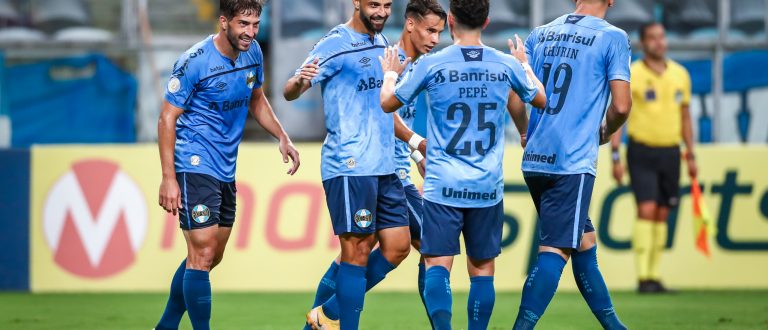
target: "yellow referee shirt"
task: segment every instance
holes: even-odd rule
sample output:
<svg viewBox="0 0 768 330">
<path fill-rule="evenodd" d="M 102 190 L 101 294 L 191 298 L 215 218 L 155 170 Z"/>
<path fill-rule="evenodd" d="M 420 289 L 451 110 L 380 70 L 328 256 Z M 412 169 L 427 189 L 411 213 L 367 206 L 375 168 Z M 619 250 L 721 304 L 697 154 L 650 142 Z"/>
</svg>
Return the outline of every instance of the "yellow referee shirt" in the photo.
<svg viewBox="0 0 768 330">
<path fill-rule="evenodd" d="M 683 66 L 671 60 L 667 60 L 667 69 L 660 75 L 649 68 L 641 59 L 631 64 L 631 88 L 633 105 L 628 122 L 628 134 L 635 141 L 649 146 L 660 147 L 678 146 L 682 139 L 682 121 L 681 106 L 690 104 L 691 94 L 691 83 L 689 74 Z"/>
</svg>

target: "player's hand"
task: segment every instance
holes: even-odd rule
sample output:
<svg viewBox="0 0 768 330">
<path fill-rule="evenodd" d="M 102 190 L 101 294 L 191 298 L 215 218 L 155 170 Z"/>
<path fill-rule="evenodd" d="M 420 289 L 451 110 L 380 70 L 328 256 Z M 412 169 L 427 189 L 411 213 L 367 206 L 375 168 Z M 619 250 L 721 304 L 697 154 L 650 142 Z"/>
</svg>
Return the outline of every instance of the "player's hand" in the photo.
<svg viewBox="0 0 768 330">
<path fill-rule="evenodd" d="M 621 186 L 623 184 L 624 168 L 621 162 L 614 162 L 613 165 L 613 177 L 617 184 L 617 185 Z"/>
<path fill-rule="evenodd" d="M 304 65 L 301 70 L 299 74 L 300 80 L 303 83 L 308 83 L 318 75 L 320 68 L 318 64 L 319 62 L 319 58 L 315 58 L 315 59 Z"/>
<path fill-rule="evenodd" d="M 411 60 L 410 56 L 401 62 L 399 57 L 398 50 L 395 46 L 385 48 L 384 57 L 378 56 L 382 66 L 383 72 L 393 71 L 400 75 L 401 75 Z"/>
<path fill-rule="evenodd" d="M 419 172 L 419 174 L 423 177 L 421 178 L 425 178 L 426 168 L 426 158 L 418 163 L 417 164 L 417 168 Z"/>
<path fill-rule="evenodd" d="M 525 45 L 523 41 L 519 37 L 516 33 L 515 35 L 515 43 L 512 39 L 508 39 L 508 45 L 510 49 L 511 54 L 516 58 L 522 63 L 528 63 L 528 59 L 527 57 Z"/>
<path fill-rule="evenodd" d="M 687 154 L 686 156 L 688 172 L 690 178 L 697 178 L 698 172 L 698 170 L 695 159 L 692 155 L 693 154 Z"/>
<path fill-rule="evenodd" d="M 174 216 L 177 215 L 178 210 L 181 206 L 181 195 L 178 183 L 175 178 L 163 178 L 160 186 L 159 193 L 159 204 L 165 211 L 169 213 L 173 213 Z"/>
<path fill-rule="evenodd" d="M 279 150 L 282 155 L 283 161 L 286 165 L 289 161 L 292 161 L 292 166 L 286 173 L 290 175 L 294 175 L 297 171 L 300 166 L 300 160 L 299 153 L 290 140 L 286 139 L 281 139 L 279 146 Z"/>
</svg>

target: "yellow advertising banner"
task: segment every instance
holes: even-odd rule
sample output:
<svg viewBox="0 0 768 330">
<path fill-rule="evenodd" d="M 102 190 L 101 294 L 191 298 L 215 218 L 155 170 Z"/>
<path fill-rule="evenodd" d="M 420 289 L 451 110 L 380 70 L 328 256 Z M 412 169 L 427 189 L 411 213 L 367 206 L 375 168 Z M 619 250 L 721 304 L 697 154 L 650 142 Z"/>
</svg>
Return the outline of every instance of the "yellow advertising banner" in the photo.
<svg viewBox="0 0 768 330">
<path fill-rule="evenodd" d="M 177 219 L 165 213 L 158 205 L 160 170 L 158 153 L 155 145 L 41 146 L 33 149 L 31 193 L 31 288 L 37 292 L 64 291 L 165 291 L 174 271 L 185 256 L 186 250 Z M 213 290 L 314 291 L 318 281 L 338 252 L 338 240 L 333 236 L 320 177 L 320 146 L 316 144 L 299 145 L 303 164 L 297 175 L 290 177 L 275 144 L 243 144 L 240 149 L 237 173 L 237 220 L 222 263 L 212 273 Z M 688 180 L 683 181 L 681 207 L 672 212 L 668 250 L 663 257 L 662 272 L 665 283 L 674 288 L 768 288 L 768 178 L 763 166 L 768 163 L 768 147 L 700 147 L 698 154 L 701 184 L 718 230 L 711 243 L 713 255 L 709 259 L 695 250 Z M 600 162 L 603 166 L 597 178 L 589 214 L 598 230 L 600 266 L 610 288 L 631 290 L 636 284 L 633 255 L 629 244 L 632 225 L 636 218 L 633 198 L 628 188 L 617 186 L 610 177 L 608 150 L 602 150 Z M 505 223 L 502 254 L 497 260 L 496 289 L 519 291 L 535 252 L 536 213 L 520 172 L 521 149 L 508 146 L 505 162 Z M 413 251 L 407 260 L 379 286 L 379 290 L 416 290 L 418 251 Z M 464 257 L 457 257 L 451 281 L 455 290 L 468 289 Z M 567 267 L 559 287 L 575 291 L 572 274 Z"/>
</svg>

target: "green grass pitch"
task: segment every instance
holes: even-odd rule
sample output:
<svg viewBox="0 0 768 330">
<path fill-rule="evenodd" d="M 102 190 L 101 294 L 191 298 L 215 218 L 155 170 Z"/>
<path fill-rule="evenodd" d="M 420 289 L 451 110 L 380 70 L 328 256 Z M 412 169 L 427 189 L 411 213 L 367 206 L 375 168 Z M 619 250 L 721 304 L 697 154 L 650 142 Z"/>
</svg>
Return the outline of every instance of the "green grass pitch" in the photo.
<svg viewBox="0 0 768 330">
<path fill-rule="evenodd" d="M 0 293 L 0 329 L 151 329 L 162 312 L 167 297 L 163 294 L 46 294 Z M 612 295 L 621 319 L 632 329 L 768 329 L 768 291 L 684 291 L 676 294 L 653 296 L 640 295 L 630 292 L 617 292 Z M 214 293 L 212 329 L 301 329 L 305 313 L 313 295 L 309 293 Z M 416 293 L 373 293 L 366 296 L 365 309 L 361 322 L 361 329 L 429 329 L 421 302 Z M 592 316 L 579 294 L 571 292 L 558 292 L 539 325 L 539 329 L 598 329 L 599 325 Z M 489 329 L 510 329 L 514 321 L 520 297 L 519 293 L 499 292 Z M 454 294 L 454 329 L 466 329 L 466 293 L 458 292 Z M 181 329 L 192 329 L 186 316 L 182 320 Z"/>
</svg>

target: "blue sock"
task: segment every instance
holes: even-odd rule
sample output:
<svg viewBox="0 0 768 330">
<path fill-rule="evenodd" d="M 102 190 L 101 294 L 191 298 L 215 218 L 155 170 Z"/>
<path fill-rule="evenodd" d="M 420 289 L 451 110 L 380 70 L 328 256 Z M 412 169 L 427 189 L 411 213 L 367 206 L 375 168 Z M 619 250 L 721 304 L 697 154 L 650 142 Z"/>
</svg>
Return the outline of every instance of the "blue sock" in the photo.
<svg viewBox="0 0 768 330">
<path fill-rule="evenodd" d="M 366 285 L 365 292 L 367 292 L 384 279 L 388 273 L 395 269 L 395 266 L 390 263 L 384 257 L 379 248 L 370 253 L 366 270 L 365 279 L 366 277 Z M 323 312 L 329 317 L 333 319 L 338 319 L 331 316 L 332 315 L 339 315 L 339 304 L 336 296 L 332 296 L 323 303 Z"/>
<path fill-rule="evenodd" d="M 183 282 L 186 265 L 186 259 L 184 259 L 176 271 L 172 280 L 168 300 L 164 312 L 155 328 L 157 330 L 169 330 L 178 329 L 182 317 L 186 310 L 183 291 Z"/>
<path fill-rule="evenodd" d="M 495 301 L 494 276 L 476 276 L 470 278 L 471 283 L 470 288 L 467 306 L 468 316 L 468 330 L 483 330 L 487 329 L 493 309 Z"/>
<path fill-rule="evenodd" d="M 205 271 L 190 269 L 186 269 L 183 281 L 183 288 L 184 298 L 190 320 L 194 330 L 206 330 L 210 329 L 211 308 L 211 288 L 209 278 L 209 272 Z"/>
<path fill-rule="evenodd" d="M 533 329 L 555 294 L 560 278 L 566 262 L 560 255 L 550 252 L 543 252 L 538 255 L 537 263 L 526 280 L 522 293 L 521 303 L 516 321 L 513 329 Z"/>
<path fill-rule="evenodd" d="M 418 264 L 419 269 L 418 274 L 418 289 L 419 295 L 423 304 L 429 320 L 431 326 L 433 327 L 431 318 L 429 314 L 424 296 L 425 282 L 425 275 L 426 271 L 424 262 L 423 261 Z"/>
<path fill-rule="evenodd" d="M 336 279 L 339 267 L 339 265 L 334 261 L 323 276 L 320 281 L 317 288 L 315 299 L 313 303 L 312 308 L 314 308 L 323 304 L 328 301 L 332 297 L 334 297 L 336 289 Z M 311 326 L 308 324 L 304 324 L 304 330 L 311 330 Z M 334 315 L 338 315 L 337 311 Z"/>
<path fill-rule="evenodd" d="M 337 281 L 336 296 L 338 300 L 338 315 L 329 315 L 324 304 L 323 310 L 328 317 L 340 320 L 341 329 L 358 329 L 360 316 L 363 309 L 366 284 L 366 267 L 354 265 L 342 262 L 338 270 Z"/>
<path fill-rule="evenodd" d="M 438 330 L 451 329 L 452 305 L 452 299 L 450 285 L 450 273 L 445 267 L 439 266 L 434 266 L 427 269 L 425 276 L 425 282 L 424 297 L 427 307 L 434 329 Z"/>
<path fill-rule="evenodd" d="M 321 305 L 324 303 L 334 295 L 336 290 L 336 279 L 339 267 L 339 266 L 334 260 L 326 272 L 321 279 L 318 285 L 316 294 L 315 299 L 313 303 L 313 308 Z"/>
<path fill-rule="evenodd" d="M 611 299 L 606 285 L 598 267 L 596 252 L 597 246 L 582 252 L 574 252 L 572 255 L 572 266 L 577 285 L 583 297 L 598 320 L 604 329 L 626 329 L 619 319 L 613 307 Z"/>
</svg>

